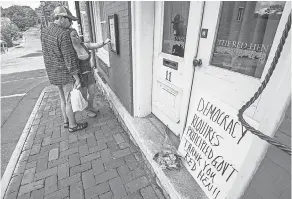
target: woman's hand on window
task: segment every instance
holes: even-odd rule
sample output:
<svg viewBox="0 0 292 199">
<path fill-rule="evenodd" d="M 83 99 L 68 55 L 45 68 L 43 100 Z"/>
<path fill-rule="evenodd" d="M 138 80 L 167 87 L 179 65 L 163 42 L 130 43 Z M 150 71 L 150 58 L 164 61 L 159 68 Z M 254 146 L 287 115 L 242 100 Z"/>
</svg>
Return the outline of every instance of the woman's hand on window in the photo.
<svg viewBox="0 0 292 199">
<path fill-rule="evenodd" d="M 104 44 L 107 44 L 111 42 L 111 41 L 108 37 L 104 42 Z"/>
</svg>

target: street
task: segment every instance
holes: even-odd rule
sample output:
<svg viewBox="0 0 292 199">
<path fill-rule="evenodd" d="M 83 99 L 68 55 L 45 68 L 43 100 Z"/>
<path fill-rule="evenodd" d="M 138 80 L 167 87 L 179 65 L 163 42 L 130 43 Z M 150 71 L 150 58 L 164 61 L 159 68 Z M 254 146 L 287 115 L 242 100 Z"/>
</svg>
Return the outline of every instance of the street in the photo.
<svg viewBox="0 0 292 199">
<path fill-rule="evenodd" d="M 3 175 L 10 158 L 19 139 L 33 108 L 42 90 L 49 84 L 44 67 L 38 28 L 32 28 L 24 33 L 24 38 L 22 42 L 19 46 L 8 49 L 10 50 L 5 54 L 1 54 L 1 166 L 1 176 Z"/>
</svg>

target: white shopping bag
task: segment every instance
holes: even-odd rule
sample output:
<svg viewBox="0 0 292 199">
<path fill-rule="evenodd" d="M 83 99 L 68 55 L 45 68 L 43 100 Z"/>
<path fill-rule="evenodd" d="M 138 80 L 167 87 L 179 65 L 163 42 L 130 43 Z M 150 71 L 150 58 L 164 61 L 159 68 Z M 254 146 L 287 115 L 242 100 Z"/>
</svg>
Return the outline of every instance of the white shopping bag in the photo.
<svg viewBox="0 0 292 199">
<path fill-rule="evenodd" d="M 71 92 L 71 100 L 72 108 L 73 112 L 79 111 L 83 111 L 88 105 L 88 102 L 83 98 L 82 94 L 79 89 L 73 88 L 73 90 Z"/>
</svg>

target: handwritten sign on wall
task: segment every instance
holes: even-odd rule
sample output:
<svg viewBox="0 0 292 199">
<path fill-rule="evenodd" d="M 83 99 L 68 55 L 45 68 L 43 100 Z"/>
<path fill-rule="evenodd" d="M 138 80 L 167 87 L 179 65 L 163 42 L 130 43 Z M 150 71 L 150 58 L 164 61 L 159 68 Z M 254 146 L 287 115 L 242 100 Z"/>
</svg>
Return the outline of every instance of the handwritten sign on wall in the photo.
<svg viewBox="0 0 292 199">
<path fill-rule="evenodd" d="M 205 95 L 197 95 L 193 101 L 192 99 L 192 108 L 189 115 L 186 128 L 182 136 L 178 151 L 184 158 L 184 164 L 194 178 L 210 199 L 225 199 L 232 186 L 236 186 L 233 183 L 236 178 L 240 176 L 241 167 L 246 157 L 254 137 L 238 120 L 237 116 L 237 110 L 219 101 L 212 97 Z M 248 117 L 248 122 L 254 125 L 258 125 Z"/>
</svg>

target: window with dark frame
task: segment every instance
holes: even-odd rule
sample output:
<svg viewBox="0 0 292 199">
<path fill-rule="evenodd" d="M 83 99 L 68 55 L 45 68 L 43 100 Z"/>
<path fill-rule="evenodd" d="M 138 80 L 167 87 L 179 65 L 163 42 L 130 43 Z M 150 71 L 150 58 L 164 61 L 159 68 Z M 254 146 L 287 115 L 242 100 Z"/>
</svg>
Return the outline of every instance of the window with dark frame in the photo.
<svg viewBox="0 0 292 199">
<path fill-rule="evenodd" d="M 241 21 L 243 16 L 243 12 L 244 8 L 243 7 L 239 7 L 238 10 L 237 21 Z"/>
</svg>

